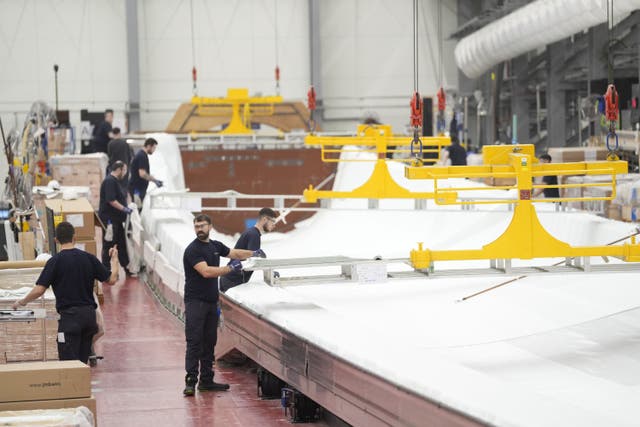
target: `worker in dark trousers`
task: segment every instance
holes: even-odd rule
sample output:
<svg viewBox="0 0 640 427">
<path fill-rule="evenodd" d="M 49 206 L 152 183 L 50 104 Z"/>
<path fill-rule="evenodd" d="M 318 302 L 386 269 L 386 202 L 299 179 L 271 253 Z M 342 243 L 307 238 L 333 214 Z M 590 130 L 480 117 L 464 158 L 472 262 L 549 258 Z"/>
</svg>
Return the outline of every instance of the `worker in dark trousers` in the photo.
<svg viewBox="0 0 640 427">
<path fill-rule="evenodd" d="M 112 286 L 118 279 L 118 252 L 117 247 L 112 247 L 109 252 L 110 260 L 110 271 L 93 255 L 79 249 L 75 248 L 75 229 L 69 222 L 62 222 L 55 228 L 55 240 L 60 246 L 60 251 L 48 260 L 37 281 L 35 286 L 27 296 L 13 304 L 13 309 L 23 306 L 43 295 L 48 287 L 52 287 L 56 300 L 56 309 L 60 316 L 58 324 L 58 351 L 60 360 L 79 360 L 86 364 L 89 358 L 93 336 L 99 330 L 96 321 L 96 311 L 97 305 L 93 296 L 94 280 L 98 280 Z"/>
<path fill-rule="evenodd" d="M 273 231 L 276 224 L 276 215 L 275 211 L 269 208 L 262 208 L 259 212 L 259 216 L 256 225 L 243 232 L 234 247 L 236 249 L 244 249 L 254 251 L 260 251 L 258 256 L 267 257 L 261 249 L 261 238 L 262 234 Z M 233 287 L 249 281 L 253 271 L 245 271 L 243 270 L 238 272 L 234 271 L 220 278 L 220 291 L 225 292 Z"/>
<path fill-rule="evenodd" d="M 158 188 L 163 187 L 163 182 L 155 178 L 150 172 L 149 160 L 148 156 L 153 154 L 157 148 L 158 142 L 153 138 L 146 138 L 143 148 L 138 151 L 131 162 L 130 169 L 131 171 L 129 185 L 129 190 L 132 200 L 138 205 L 138 209 L 142 209 L 142 203 L 146 195 L 149 182 L 154 182 Z"/>
<path fill-rule="evenodd" d="M 122 138 L 120 128 L 116 127 L 112 131 L 114 138 L 108 143 L 107 150 L 109 158 L 108 174 L 111 170 L 111 166 L 117 161 L 121 161 L 128 167 L 132 160 L 133 156 L 133 151 L 125 139 Z M 120 185 L 125 196 L 127 196 L 129 184 L 129 174 L 128 170 L 124 177 L 120 181 Z"/>
<path fill-rule="evenodd" d="M 183 258 L 185 277 L 184 297 L 185 307 L 185 328 L 186 344 L 185 367 L 186 371 L 184 396 L 194 396 L 196 383 L 199 391 L 220 391 L 230 389 L 228 384 L 214 382 L 213 362 L 215 345 L 217 341 L 217 329 L 219 317 L 217 308 L 218 296 L 218 277 L 242 269 L 241 260 L 255 255 L 250 250 L 230 249 L 222 243 L 209 237 L 212 226 L 210 217 L 201 213 L 193 219 L 196 238 L 185 250 Z M 234 259 L 229 265 L 220 267 L 220 256 Z"/>
<path fill-rule="evenodd" d="M 109 250 L 116 245 L 119 249 L 119 260 L 127 275 L 131 275 L 127 267 L 129 263 L 129 259 L 126 246 L 126 240 L 124 224 L 128 214 L 132 213 L 132 209 L 126 206 L 126 198 L 121 189 L 119 182 L 125 175 L 127 171 L 127 167 L 122 161 L 117 161 L 112 165 L 110 174 L 105 178 L 101 185 L 100 191 L 99 216 L 105 227 L 103 234 L 102 245 L 102 261 L 105 266 L 109 266 Z"/>
</svg>

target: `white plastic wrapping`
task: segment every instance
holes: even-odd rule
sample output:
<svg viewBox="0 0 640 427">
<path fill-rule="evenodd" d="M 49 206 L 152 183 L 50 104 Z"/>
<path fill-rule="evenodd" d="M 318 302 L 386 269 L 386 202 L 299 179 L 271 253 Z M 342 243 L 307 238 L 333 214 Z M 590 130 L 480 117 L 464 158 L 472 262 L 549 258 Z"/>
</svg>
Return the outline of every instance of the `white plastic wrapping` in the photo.
<svg viewBox="0 0 640 427">
<path fill-rule="evenodd" d="M 537 0 L 486 26 L 461 40 L 457 45 L 454 52 L 457 66 L 470 78 L 476 78 L 480 76 L 494 65 L 527 52 L 571 36 L 576 33 L 602 23 L 606 22 L 607 0 Z M 615 0 L 614 5 L 614 16 L 619 17 L 640 7 L 640 0 Z"/>
<path fill-rule="evenodd" d="M 94 417 L 92 413 L 88 408 L 82 406 L 77 408 L 68 408 L 56 409 L 38 410 L 8 411 L 0 412 L 0 425 L 4 426 L 25 427 L 45 426 L 76 427 L 94 427 Z"/>
</svg>

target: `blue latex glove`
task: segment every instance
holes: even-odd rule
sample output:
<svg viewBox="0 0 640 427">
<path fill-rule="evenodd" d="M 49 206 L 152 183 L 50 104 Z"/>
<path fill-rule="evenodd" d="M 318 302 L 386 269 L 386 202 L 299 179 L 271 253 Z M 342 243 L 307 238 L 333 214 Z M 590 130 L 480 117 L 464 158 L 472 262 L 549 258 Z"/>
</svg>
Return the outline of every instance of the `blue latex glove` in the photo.
<svg viewBox="0 0 640 427">
<path fill-rule="evenodd" d="M 255 257 L 266 258 L 266 253 L 261 249 L 257 249 L 259 250 L 255 250 L 252 254 L 252 257 Z"/>
<path fill-rule="evenodd" d="M 157 187 L 160 188 L 163 186 L 163 182 L 160 180 L 155 180 L 154 182 Z"/>
<path fill-rule="evenodd" d="M 234 259 L 230 261 L 229 266 L 231 266 L 232 270 L 237 272 L 242 270 L 243 267 L 241 261 L 236 259 Z"/>
<path fill-rule="evenodd" d="M 125 206 L 123 210 L 124 213 L 128 215 L 132 213 L 132 209 L 128 207 Z"/>
</svg>

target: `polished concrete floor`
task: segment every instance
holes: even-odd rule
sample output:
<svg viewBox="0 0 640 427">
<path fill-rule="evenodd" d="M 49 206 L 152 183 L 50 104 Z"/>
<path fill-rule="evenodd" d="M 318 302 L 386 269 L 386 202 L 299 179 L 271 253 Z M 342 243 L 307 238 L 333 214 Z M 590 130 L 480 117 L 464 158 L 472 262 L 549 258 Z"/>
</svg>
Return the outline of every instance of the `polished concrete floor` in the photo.
<svg viewBox="0 0 640 427">
<path fill-rule="evenodd" d="M 157 302 L 147 287 L 136 279 L 129 278 L 125 282 L 121 281 L 113 287 L 105 287 L 105 301 L 103 307 L 107 334 L 97 343 L 97 353 L 105 356 L 92 371 L 93 392 L 97 400 L 98 422 L 101 427 L 154 426 L 281 426 L 290 425 L 283 412 L 279 400 L 260 400 L 256 393 L 256 374 L 246 367 L 222 367 L 216 370 L 216 381 L 230 383 L 231 391 L 219 392 L 197 393 L 195 397 L 183 397 L 185 343 L 183 325 Z"/>
</svg>

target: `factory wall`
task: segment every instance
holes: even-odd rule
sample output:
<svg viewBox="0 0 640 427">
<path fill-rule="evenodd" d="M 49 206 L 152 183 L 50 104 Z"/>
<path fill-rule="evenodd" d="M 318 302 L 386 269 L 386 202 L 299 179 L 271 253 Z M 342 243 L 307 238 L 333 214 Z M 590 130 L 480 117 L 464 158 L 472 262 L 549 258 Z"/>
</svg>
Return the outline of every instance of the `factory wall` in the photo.
<svg viewBox="0 0 640 427">
<path fill-rule="evenodd" d="M 375 112 L 383 122 L 392 124 L 397 131 L 402 131 L 409 121 L 409 101 L 413 91 L 413 1 L 373 0 L 322 0 L 320 10 L 322 95 L 326 109 L 325 118 L 337 121 L 325 124 L 331 128 L 346 129 L 369 112 Z M 440 85 L 438 77 L 439 67 L 437 20 L 437 0 L 420 0 L 418 16 L 419 89 L 422 96 L 434 96 Z M 456 41 L 446 39 L 457 25 L 457 6 L 454 0 L 442 0 L 444 44 L 443 55 L 444 59 L 443 86 L 447 89 L 455 89 L 457 85 L 457 71 L 452 54 Z"/>
<path fill-rule="evenodd" d="M 98 111 L 108 107 L 124 113 L 128 102 L 126 22 L 124 0 L 104 2 L 84 0 L 25 1 L 0 0 L 3 22 L 0 32 L 0 112 L 6 127 L 21 126 L 32 101 L 43 100 L 54 106 L 55 98 L 53 64 L 59 64 L 59 108 L 72 110 L 72 122 L 78 123 L 80 108 Z M 406 104 L 413 88 L 412 2 L 387 0 L 323 0 L 320 4 L 321 71 L 322 96 L 326 99 L 326 119 L 346 119 L 358 117 L 369 110 L 378 112 L 383 120 L 399 125 L 407 123 Z M 277 9 L 278 58 L 281 70 L 281 93 L 286 98 L 304 99 L 309 83 L 309 31 L 308 2 L 296 0 L 261 0 L 217 1 L 193 0 L 193 24 L 199 95 L 222 96 L 228 87 L 248 87 L 251 93 L 273 94 L 275 90 L 274 73 L 276 59 L 275 14 Z M 191 0 L 138 0 L 138 25 L 142 122 L 143 129 L 162 130 L 180 102 L 188 100 L 192 93 L 191 68 L 193 64 L 190 10 Z M 438 61 L 436 0 L 419 1 L 420 91 L 426 96 L 434 94 L 438 86 Z M 451 53 L 455 42 L 445 39 L 444 87 L 456 88 L 457 74 Z M 443 24 L 445 36 L 456 24 L 455 1 L 443 0 Z"/>
<path fill-rule="evenodd" d="M 198 70 L 198 94 L 202 96 L 224 96 L 228 87 L 248 87 L 251 94 L 275 94 L 276 10 L 277 14 L 277 55 L 281 71 L 281 94 L 287 99 L 305 99 L 310 80 L 309 2 L 297 0 L 137 0 L 142 130 L 161 130 L 165 127 L 180 103 L 187 102 L 192 94 L 191 68 L 194 62 Z M 59 108 L 70 110 L 70 119 L 80 137 L 80 110 L 99 111 L 109 108 L 115 109 L 116 125 L 124 125 L 129 98 L 125 1 L 55 0 L 0 0 L 3 23 L 0 31 L 0 114 L 6 132 L 14 127 L 21 129 L 30 106 L 35 100 L 43 100 L 55 108 L 54 64 L 58 64 Z M 325 129 L 349 129 L 366 114 L 373 113 L 400 131 L 408 124 L 409 108 L 408 103 L 413 91 L 413 65 L 412 0 L 321 0 L 320 5 L 320 95 L 325 101 Z M 438 75 L 437 0 L 420 0 L 419 5 L 419 88 L 423 96 L 433 96 L 439 86 Z M 445 40 L 443 86 L 454 89 L 457 84 L 457 72 L 451 55 L 455 42 L 445 38 L 456 25 L 456 0 L 444 0 L 442 9 Z M 0 155 L 0 174 L 6 167 L 6 159 Z M 193 8 L 193 47 L 191 33 L 191 4 Z"/>
</svg>

